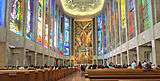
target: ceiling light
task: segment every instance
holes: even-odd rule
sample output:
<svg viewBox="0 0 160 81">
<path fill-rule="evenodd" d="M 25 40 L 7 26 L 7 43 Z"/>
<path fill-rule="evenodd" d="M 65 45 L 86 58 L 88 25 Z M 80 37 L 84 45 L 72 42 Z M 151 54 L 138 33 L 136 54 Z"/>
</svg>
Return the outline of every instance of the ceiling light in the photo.
<svg viewBox="0 0 160 81">
<path fill-rule="evenodd" d="M 68 14 L 72 16 L 91 16 L 99 13 L 103 8 L 103 7 L 105 0 L 61 0 L 61 3 L 64 11 Z"/>
</svg>

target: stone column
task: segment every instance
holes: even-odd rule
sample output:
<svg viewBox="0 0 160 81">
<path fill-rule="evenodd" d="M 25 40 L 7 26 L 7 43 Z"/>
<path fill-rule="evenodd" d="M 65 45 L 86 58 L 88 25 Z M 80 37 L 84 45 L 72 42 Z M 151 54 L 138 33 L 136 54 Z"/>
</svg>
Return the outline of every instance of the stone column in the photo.
<svg viewBox="0 0 160 81">
<path fill-rule="evenodd" d="M 35 52 L 35 61 L 34 59 L 35 63 L 34 61 L 35 64 L 33 65 L 37 66 L 37 52 Z"/>
<path fill-rule="evenodd" d="M 0 43 L 0 66 L 5 66 L 6 65 L 5 62 L 6 64 L 5 60 L 6 56 L 5 58 L 6 54 L 5 56 L 6 52 L 6 44 L 4 43 Z"/>
<path fill-rule="evenodd" d="M 160 56 L 160 41 L 158 40 L 153 40 L 152 43 L 152 59 L 153 57 L 152 61 L 153 59 L 153 64 L 160 65 L 160 58 L 159 60 Z"/>
<path fill-rule="evenodd" d="M 141 61 L 140 60 L 139 53 L 139 47 L 138 46 L 136 47 L 137 53 L 137 62 Z"/>
<path fill-rule="evenodd" d="M 120 59 L 121 57 L 120 62 L 120 64 L 123 65 L 123 56 L 121 52 L 120 54 Z"/>
<path fill-rule="evenodd" d="M 111 62 L 114 63 L 114 60 L 112 55 L 111 60 Z"/>
<path fill-rule="evenodd" d="M 42 59 L 39 60 L 42 60 L 42 64 L 40 65 L 44 65 L 45 63 L 45 56 L 46 55 L 42 54 Z"/>
<path fill-rule="evenodd" d="M 121 64 L 121 55 L 119 53 L 117 56 L 117 64 Z"/>
<path fill-rule="evenodd" d="M 113 64 L 116 64 L 116 56 L 111 57 L 113 58 Z"/>
<path fill-rule="evenodd" d="M 129 51 L 127 49 L 127 62 L 128 66 L 130 64 L 129 61 L 129 57 L 130 59 L 129 55 Z"/>
<path fill-rule="evenodd" d="M 128 53 L 124 52 L 122 54 L 122 63 L 124 64 L 128 64 L 127 58 L 127 54 Z"/>
<path fill-rule="evenodd" d="M 118 64 L 118 55 L 116 55 L 115 58 L 115 64 Z"/>
</svg>

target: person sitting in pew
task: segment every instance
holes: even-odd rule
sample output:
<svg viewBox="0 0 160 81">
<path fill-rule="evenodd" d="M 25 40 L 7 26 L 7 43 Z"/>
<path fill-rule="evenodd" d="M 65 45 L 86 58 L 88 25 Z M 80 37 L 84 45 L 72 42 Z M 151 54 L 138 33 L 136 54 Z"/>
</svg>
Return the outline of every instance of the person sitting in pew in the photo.
<svg viewBox="0 0 160 81">
<path fill-rule="evenodd" d="M 102 65 L 98 65 L 98 69 L 103 69 L 106 68 Z"/>
<path fill-rule="evenodd" d="M 139 62 L 137 66 L 138 69 L 142 69 L 142 64 L 139 60 Z"/>
<path fill-rule="evenodd" d="M 137 61 L 133 61 L 131 65 L 132 70 L 133 69 L 136 69 L 136 65 L 137 67 L 136 62 Z"/>
<path fill-rule="evenodd" d="M 108 67 L 110 68 L 114 68 L 114 64 L 111 62 L 110 62 Z"/>
<path fill-rule="evenodd" d="M 130 63 L 128 66 L 127 64 L 127 69 L 131 69 L 132 68 Z"/>
<path fill-rule="evenodd" d="M 106 63 L 105 68 L 109 68 L 109 67 Z"/>
<path fill-rule="evenodd" d="M 97 67 L 97 65 L 95 63 L 92 68 L 92 69 L 96 69 Z"/>
</svg>

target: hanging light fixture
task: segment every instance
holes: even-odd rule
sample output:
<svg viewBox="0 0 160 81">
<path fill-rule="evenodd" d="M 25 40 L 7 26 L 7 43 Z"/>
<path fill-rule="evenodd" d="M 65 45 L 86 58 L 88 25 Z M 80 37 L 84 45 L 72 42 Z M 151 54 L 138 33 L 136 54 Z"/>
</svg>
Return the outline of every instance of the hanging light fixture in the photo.
<svg viewBox="0 0 160 81">
<path fill-rule="evenodd" d="M 99 13 L 103 8 L 103 7 L 105 0 L 61 0 L 61 3 L 64 11 L 68 14 L 72 16 L 82 16 L 80 17 L 85 16 L 91 16 Z"/>
</svg>

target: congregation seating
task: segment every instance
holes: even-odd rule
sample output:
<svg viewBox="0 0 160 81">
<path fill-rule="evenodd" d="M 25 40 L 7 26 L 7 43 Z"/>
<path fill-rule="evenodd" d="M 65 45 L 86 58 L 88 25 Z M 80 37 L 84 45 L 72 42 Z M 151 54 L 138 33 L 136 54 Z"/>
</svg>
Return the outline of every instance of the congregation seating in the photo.
<svg viewBox="0 0 160 81">
<path fill-rule="evenodd" d="M 133 81 L 131 80 L 136 81 L 160 81 L 160 70 L 151 70 L 147 71 L 149 70 L 138 69 L 132 70 L 134 69 L 119 68 L 121 69 L 96 69 L 88 70 L 88 77 L 90 80 L 91 81 L 120 81 L 126 80 Z"/>
<path fill-rule="evenodd" d="M 58 80 L 63 78 L 70 74 L 75 72 L 76 70 L 76 68 L 64 68 L 60 69 L 54 70 L 49 69 L 45 69 L 41 70 L 43 69 L 37 70 L 0 70 L 0 81 L 58 81 Z"/>
</svg>

